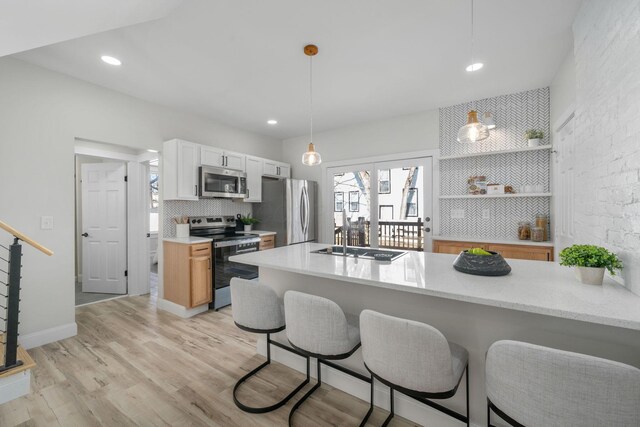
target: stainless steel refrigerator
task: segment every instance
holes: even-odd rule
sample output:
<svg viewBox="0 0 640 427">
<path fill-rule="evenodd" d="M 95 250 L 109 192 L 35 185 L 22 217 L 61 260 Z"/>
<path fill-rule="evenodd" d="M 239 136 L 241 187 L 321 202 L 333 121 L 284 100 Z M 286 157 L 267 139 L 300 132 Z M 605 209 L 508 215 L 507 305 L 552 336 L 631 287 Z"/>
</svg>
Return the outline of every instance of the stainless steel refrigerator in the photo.
<svg viewBox="0 0 640 427">
<path fill-rule="evenodd" d="M 253 215 L 261 222 L 256 226 L 262 230 L 273 231 L 277 233 L 276 240 L 276 246 L 282 246 L 313 241 L 317 240 L 317 183 L 313 181 L 290 179 L 279 180 L 263 178 L 262 185 L 262 203 L 254 203 L 253 208 Z"/>
</svg>

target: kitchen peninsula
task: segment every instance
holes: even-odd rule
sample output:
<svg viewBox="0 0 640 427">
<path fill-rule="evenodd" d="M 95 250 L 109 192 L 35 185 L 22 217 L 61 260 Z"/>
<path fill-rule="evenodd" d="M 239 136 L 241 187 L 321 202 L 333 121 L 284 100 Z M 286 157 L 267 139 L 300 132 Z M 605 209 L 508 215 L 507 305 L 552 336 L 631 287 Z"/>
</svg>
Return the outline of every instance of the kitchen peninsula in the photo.
<svg viewBox="0 0 640 427">
<path fill-rule="evenodd" d="M 328 246 L 321 244 L 302 244 L 232 257 L 234 261 L 259 266 L 260 281 L 272 287 L 281 296 L 290 289 L 330 298 L 340 305 L 345 311 L 356 315 L 366 308 L 427 323 L 437 328 L 450 340 L 467 348 L 470 354 L 470 403 L 472 423 L 479 425 L 485 420 L 484 357 L 489 346 L 499 339 L 513 339 L 603 357 L 640 367 L 640 297 L 609 279 L 601 286 L 583 285 L 574 278 L 572 270 L 554 263 L 517 260 L 508 260 L 513 273 L 502 277 L 485 277 L 466 275 L 451 268 L 456 255 L 410 252 L 392 262 L 311 253 Z M 458 425 L 445 417 L 406 398 L 398 397 L 398 413 L 418 423 L 441 426 Z M 367 401 L 368 390 L 366 385 L 342 376 L 336 371 L 327 373 L 327 382 Z M 444 402 L 447 407 L 464 412 L 463 392 Z M 274 358 L 299 370 L 299 361 L 277 352 Z M 345 364 L 364 371 L 359 350 Z M 380 386 L 376 403 L 385 404 L 386 389 Z M 265 343 L 258 343 L 262 353 Z"/>
</svg>

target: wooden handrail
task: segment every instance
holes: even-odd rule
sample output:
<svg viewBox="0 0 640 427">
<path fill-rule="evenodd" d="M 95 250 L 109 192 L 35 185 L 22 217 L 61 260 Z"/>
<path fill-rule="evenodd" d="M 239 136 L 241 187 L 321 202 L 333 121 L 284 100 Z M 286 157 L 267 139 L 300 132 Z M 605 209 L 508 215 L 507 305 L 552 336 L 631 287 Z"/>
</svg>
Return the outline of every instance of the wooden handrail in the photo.
<svg viewBox="0 0 640 427">
<path fill-rule="evenodd" d="M 0 221 L 0 228 L 6 231 L 15 237 L 23 241 L 38 250 L 49 256 L 53 255 L 53 251 L 47 248 L 30 238 L 26 236 L 4 222 Z"/>
</svg>

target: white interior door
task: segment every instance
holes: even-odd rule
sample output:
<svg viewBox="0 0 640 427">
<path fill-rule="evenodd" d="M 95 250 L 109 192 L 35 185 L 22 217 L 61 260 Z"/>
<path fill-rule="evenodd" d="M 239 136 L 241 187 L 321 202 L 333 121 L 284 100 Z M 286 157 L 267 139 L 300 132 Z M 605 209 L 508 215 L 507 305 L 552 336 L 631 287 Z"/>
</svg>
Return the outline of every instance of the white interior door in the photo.
<svg viewBox="0 0 640 427">
<path fill-rule="evenodd" d="M 150 273 L 149 222 L 150 199 L 149 166 L 138 162 L 127 162 L 128 176 L 127 206 L 128 212 L 128 239 L 127 264 L 129 273 L 127 278 L 129 295 L 141 295 L 149 293 L 150 286 L 149 277 Z"/>
<path fill-rule="evenodd" d="M 573 245 L 575 238 L 575 226 L 574 215 L 575 211 L 574 170 L 574 119 L 572 114 L 556 131 L 554 140 L 555 152 L 554 182 L 555 186 L 554 193 L 555 227 L 555 236 L 556 247 L 561 248 Z"/>
<path fill-rule="evenodd" d="M 83 292 L 92 292 L 122 294 L 127 294 L 127 279 L 125 275 L 127 258 L 126 243 L 126 188 L 125 177 L 126 165 L 122 163 L 100 163 L 81 165 L 82 183 L 82 223 L 83 239 L 82 288 Z"/>
</svg>

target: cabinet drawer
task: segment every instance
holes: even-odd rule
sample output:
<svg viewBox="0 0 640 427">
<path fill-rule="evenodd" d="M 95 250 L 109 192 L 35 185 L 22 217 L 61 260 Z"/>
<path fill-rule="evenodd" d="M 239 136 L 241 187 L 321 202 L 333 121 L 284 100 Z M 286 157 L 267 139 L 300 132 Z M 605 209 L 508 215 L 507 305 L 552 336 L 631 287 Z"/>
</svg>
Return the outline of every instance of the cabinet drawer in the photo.
<svg viewBox="0 0 640 427">
<path fill-rule="evenodd" d="M 211 253 L 211 244 L 209 243 L 203 243 L 201 244 L 195 244 L 190 246 L 190 255 L 195 256 L 209 256 Z"/>
<path fill-rule="evenodd" d="M 437 240 L 433 242 L 433 252 L 436 253 L 452 254 L 457 255 L 461 252 L 468 249 L 473 248 L 480 248 L 485 249 L 485 245 L 480 243 L 474 242 L 446 241 L 439 241 Z"/>
<path fill-rule="evenodd" d="M 262 250 L 271 249 L 275 247 L 275 235 L 270 235 L 272 236 L 265 236 L 261 238 L 260 246 L 260 250 Z"/>
<path fill-rule="evenodd" d="M 511 259 L 536 260 L 539 261 L 553 261 L 553 248 L 549 247 L 544 247 L 524 245 L 493 244 L 492 244 L 490 244 L 487 249 L 501 254 L 504 258 Z"/>
</svg>

